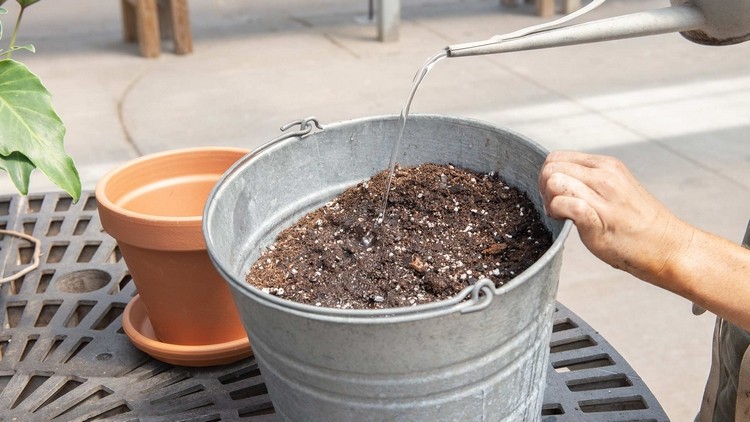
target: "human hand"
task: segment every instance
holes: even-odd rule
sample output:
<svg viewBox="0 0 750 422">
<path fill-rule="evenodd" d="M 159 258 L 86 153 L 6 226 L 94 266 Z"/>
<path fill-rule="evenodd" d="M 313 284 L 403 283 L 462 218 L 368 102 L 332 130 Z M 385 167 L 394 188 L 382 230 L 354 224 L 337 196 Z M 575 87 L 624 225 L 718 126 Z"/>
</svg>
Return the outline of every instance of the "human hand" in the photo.
<svg viewBox="0 0 750 422">
<path fill-rule="evenodd" d="M 644 189 L 622 162 L 611 157 L 574 152 L 553 152 L 548 155 L 539 176 L 539 187 L 547 213 L 554 218 L 568 218 L 574 221 L 583 244 L 596 256 L 613 267 L 627 271 L 644 280 L 659 284 L 660 276 L 672 258 L 689 246 L 694 228 L 676 217 L 663 205 Z"/>
</svg>

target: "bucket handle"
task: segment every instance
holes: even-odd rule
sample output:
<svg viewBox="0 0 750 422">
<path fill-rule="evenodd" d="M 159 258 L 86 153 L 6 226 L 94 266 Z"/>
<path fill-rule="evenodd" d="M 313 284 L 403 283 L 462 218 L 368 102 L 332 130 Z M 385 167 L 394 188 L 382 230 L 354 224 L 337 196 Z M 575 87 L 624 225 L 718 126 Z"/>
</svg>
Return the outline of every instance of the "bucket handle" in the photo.
<svg viewBox="0 0 750 422">
<path fill-rule="evenodd" d="M 493 299 L 495 288 L 494 282 L 488 278 L 482 278 L 475 283 L 470 293 L 469 304 L 459 311 L 463 314 L 480 311 L 488 307 Z"/>
<path fill-rule="evenodd" d="M 316 128 L 321 131 L 325 129 L 324 128 L 314 115 L 298 120 L 292 121 L 281 126 L 280 129 L 283 133 L 281 135 L 267 142 L 261 146 L 251 151 L 246 157 L 246 160 L 256 156 L 279 142 L 289 138 L 296 137 L 303 138 L 312 132 L 313 128 Z M 292 131 L 288 130 L 295 126 L 299 126 L 299 129 Z"/>
</svg>

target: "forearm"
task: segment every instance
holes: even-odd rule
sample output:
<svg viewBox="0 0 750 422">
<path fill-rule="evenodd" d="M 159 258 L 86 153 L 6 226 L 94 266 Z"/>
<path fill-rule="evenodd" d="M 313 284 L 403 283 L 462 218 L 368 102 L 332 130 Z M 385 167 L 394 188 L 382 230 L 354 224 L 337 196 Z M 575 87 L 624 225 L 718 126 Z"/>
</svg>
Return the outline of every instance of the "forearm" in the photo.
<svg viewBox="0 0 750 422">
<path fill-rule="evenodd" d="M 723 318 L 730 321 L 746 330 L 750 331 L 750 250 L 711 234 L 691 227 L 688 243 L 680 248 L 669 260 L 662 270 L 649 276 L 642 277 L 647 281 L 680 295 Z"/>
</svg>

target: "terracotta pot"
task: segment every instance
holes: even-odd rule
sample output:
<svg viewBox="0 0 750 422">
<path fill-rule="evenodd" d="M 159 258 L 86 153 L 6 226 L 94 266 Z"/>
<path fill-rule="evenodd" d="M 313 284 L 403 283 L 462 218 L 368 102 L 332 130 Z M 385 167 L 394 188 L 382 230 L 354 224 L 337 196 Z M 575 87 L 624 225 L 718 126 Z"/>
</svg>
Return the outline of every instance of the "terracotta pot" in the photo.
<svg viewBox="0 0 750 422">
<path fill-rule="evenodd" d="M 161 360 L 169 361 L 171 355 L 180 357 L 174 363 L 183 364 L 206 365 L 230 362 L 251 355 L 250 347 L 229 289 L 210 261 L 202 233 L 202 213 L 207 197 L 219 177 L 248 151 L 234 148 L 192 148 L 149 155 L 129 162 L 108 174 L 97 183 L 96 196 L 101 223 L 106 232 L 115 238 L 140 296 L 129 304 L 123 317 L 124 329 L 136 346 Z"/>
</svg>

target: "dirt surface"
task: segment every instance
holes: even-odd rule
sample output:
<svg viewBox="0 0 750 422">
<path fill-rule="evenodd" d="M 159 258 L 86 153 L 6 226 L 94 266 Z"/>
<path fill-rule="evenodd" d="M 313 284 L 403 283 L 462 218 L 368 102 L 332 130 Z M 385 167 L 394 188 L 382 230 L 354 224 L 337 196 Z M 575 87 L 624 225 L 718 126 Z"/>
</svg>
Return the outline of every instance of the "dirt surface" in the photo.
<svg viewBox="0 0 750 422">
<path fill-rule="evenodd" d="M 379 226 L 375 224 L 381 211 L 382 199 L 387 172 L 381 172 L 368 181 L 353 187 L 282 232 L 275 243 L 264 252 L 247 274 L 247 281 L 266 292 L 285 299 L 318 306 L 347 309 L 376 309 L 410 306 L 449 298 L 483 278 L 490 278 L 498 288 L 532 265 L 552 244 L 552 235 L 541 222 L 538 214 L 525 194 L 507 185 L 494 174 L 480 174 L 450 166 L 425 164 L 417 167 L 397 169 L 393 179 L 385 220 Z M 369 232 L 375 239 L 368 245 L 362 240 Z"/>
</svg>

